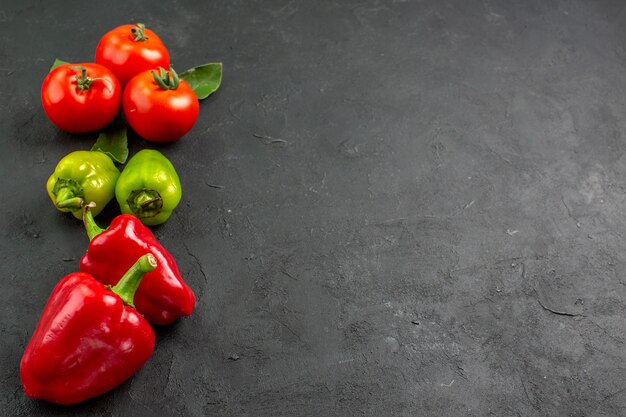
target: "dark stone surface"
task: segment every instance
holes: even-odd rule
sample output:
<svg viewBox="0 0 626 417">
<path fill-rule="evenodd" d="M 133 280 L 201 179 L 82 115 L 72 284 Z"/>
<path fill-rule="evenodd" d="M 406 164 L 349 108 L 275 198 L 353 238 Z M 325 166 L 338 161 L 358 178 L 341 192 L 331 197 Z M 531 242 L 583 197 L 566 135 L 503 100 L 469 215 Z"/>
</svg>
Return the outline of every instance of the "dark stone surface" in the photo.
<svg viewBox="0 0 626 417">
<path fill-rule="evenodd" d="M 624 301 L 626 289 L 626 145 L 624 135 L 626 127 L 626 9 L 623 1 L 310 1 L 120 2 L 114 5 L 74 1 L 3 2 L 0 8 L 0 190 L 0 279 L 0 409 L 6 416 L 516 416 L 624 416 L 626 393 Z M 20 385 L 18 364 L 50 291 L 61 277 L 75 270 L 88 242 L 79 222 L 54 210 L 44 190 L 45 181 L 62 155 L 91 146 L 95 137 L 63 134 L 46 119 L 38 99 L 41 82 L 55 56 L 75 61 L 91 60 L 99 37 L 114 26 L 142 20 L 163 38 L 179 71 L 203 62 L 224 61 L 225 77 L 219 92 L 201 104 L 201 115 L 193 131 L 175 145 L 159 147 L 179 170 L 185 193 L 176 214 L 155 233 L 173 253 L 199 300 L 193 316 L 158 331 L 155 355 L 133 378 L 109 394 L 68 409 L 26 399 Z M 105 224 L 118 212 L 114 203 L 98 219 Z M 153 145 L 132 136 L 131 152 Z"/>
</svg>

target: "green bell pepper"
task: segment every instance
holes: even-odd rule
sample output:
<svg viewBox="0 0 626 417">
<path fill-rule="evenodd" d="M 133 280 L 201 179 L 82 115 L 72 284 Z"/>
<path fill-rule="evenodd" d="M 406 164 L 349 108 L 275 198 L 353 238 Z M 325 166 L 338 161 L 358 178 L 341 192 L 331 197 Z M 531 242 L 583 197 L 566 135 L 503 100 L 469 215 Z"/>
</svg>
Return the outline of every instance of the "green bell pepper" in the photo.
<svg viewBox="0 0 626 417">
<path fill-rule="evenodd" d="M 115 185 L 120 175 L 119 171 L 109 156 L 101 152 L 95 151 L 75 151 L 62 158 L 57 165 L 53 173 L 49 178 L 46 186 L 48 194 L 55 205 L 61 212 L 71 212 L 77 219 L 82 219 L 82 207 L 85 202 L 93 202 L 97 205 L 91 210 L 93 215 L 97 215 L 115 195 Z"/>
<path fill-rule="evenodd" d="M 168 159 L 158 151 L 149 149 L 144 149 L 133 156 L 126 165 L 115 187 L 116 198 L 120 206 L 122 213 L 133 215 L 140 219 L 143 224 L 150 226 L 162 224 L 168 219 L 181 200 L 182 190 L 178 175 L 174 167 Z"/>
</svg>

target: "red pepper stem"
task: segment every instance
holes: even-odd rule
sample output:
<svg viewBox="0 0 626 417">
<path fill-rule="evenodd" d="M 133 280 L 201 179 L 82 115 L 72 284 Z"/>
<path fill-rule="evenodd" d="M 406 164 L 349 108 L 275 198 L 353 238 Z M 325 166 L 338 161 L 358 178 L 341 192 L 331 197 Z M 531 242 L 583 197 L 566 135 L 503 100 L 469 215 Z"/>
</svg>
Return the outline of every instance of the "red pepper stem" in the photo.
<svg viewBox="0 0 626 417">
<path fill-rule="evenodd" d="M 105 229 L 99 227 L 96 223 L 92 213 L 90 209 L 96 206 L 96 202 L 91 202 L 88 204 L 84 205 L 83 210 L 83 222 L 90 241 L 91 241 L 98 235 L 104 231 Z"/>
<path fill-rule="evenodd" d="M 121 298 L 125 304 L 134 308 L 134 296 L 136 291 L 139 286 L 144 274 L 153 271 L 157 266 L 156 258 L 150 253 L 148 253 L 140 257 L 136 262 L 124 275 L 115 286 L 110 289 Z"/>
</svg>

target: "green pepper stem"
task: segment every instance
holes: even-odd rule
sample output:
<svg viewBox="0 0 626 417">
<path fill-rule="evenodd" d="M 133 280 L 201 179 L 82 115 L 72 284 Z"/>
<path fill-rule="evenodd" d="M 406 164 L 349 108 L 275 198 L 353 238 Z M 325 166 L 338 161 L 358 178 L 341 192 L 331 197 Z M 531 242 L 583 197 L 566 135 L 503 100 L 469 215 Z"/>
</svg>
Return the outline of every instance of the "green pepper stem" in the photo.
<svg viewBox="0 0 626 417">
<path fill-rule="evenodd" d="M 83 222 L 90 241 L 91 241 L 98 235 L 104 231 L 105 229 L 99 227 L 96 223 L 92 213 L 90 209 L 96 206 L 96 202 L 91 202 L 88 204 L 84 205 L 83 210 Z"/>
<path fill-rule="evenodd" d="M 78 209 L 82 207 L 83 203 L 83 199 L 79 197 L 75 197 L 73 198 L 66 199 L 59 201 L 57 201 L 56 206 L 61 209 L 65 208 L 74 209 Z"/>
<path fill-rule="evenodd" d="M 55 205 L 60 209 L 80 209 L 83 203 L 83 199 L 77 194 L 77 189 L 69 183 L 62 185 L 62 181 L 58 181 L 59 187 L 58 186 L 54 192 L 55 196 Z"/>
<path fill-rule="evenodd" d="M 115 286 L 110 289 L 119 296 L 126 305 L 134 308 L 134 295 L 145 273 L 153 271 L 157 266 L 156 258 L 150 253 L 148 253 L 140 257 L 136 262 L 124 275 Z"/>
<path fill-rule="evenodd" d="M 140 204 L 140 206 L 142 209 L 146 209 L 150 207 L 151 206 L 158 204 L 160 202 L 162 202 L 162 199 L 159 195 L 159 197 L 149 200 L 146 201 Z"/>
<path fill-rule="evenodd" d="M 150 189 L 140 189 L 132 191 L 127 200 L 129 207 L 134 215 L 139 218 L 153 217 L 157 215 L 161 212 L 163 205 L 163 199 L 158 191 Z"/>
</svg>

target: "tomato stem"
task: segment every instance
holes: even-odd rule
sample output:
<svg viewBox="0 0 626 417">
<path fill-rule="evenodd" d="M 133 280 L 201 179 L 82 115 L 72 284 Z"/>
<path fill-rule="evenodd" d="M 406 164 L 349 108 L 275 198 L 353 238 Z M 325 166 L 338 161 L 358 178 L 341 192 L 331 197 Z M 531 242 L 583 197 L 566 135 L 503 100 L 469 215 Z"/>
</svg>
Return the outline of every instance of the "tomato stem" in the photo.
<svg viewBox="0 0 626 417">
<path fill-rule="evenodd" d="M 180 84 L 180 79 L 178 75 L 174 69 L 170 66 L 169 72 L 163 68 L 159 66 L 159 75 L 155 71 L 151 71 L 155 82 L 161 89 L 166 90 L 173 90 L 177 89 Z"/>
<path fill-rule="evenodd" d="M 136 23 L 132 29 L 131 27 L 131 33 L 133 37 L 134 41 L 144 42 L 144 41 L 148 40 L 148 38 L 145 34 L 145 25 L 141 23 Z"/>
<path fill-rule="evenodd" d="M 76 75 L 75 77 L 77 84 L 78 89 L 82 92 L 87 91 L 91 85 L 94 81 L 99 80 L 108 82 L 109 80 L 99 77 L 95 78 L 91 78 L 87 76 L 87 71 L 85 67 L 81 66 L 73 66 L 72 68 L 76 70 L 80 70 L 82 72 Z M 107 86 L 108 89 L 111 90 L 111 86 Z"/>
</svg>

